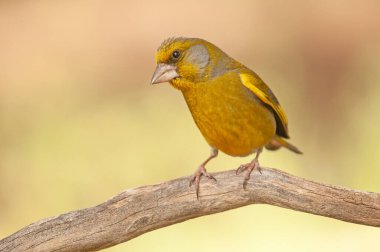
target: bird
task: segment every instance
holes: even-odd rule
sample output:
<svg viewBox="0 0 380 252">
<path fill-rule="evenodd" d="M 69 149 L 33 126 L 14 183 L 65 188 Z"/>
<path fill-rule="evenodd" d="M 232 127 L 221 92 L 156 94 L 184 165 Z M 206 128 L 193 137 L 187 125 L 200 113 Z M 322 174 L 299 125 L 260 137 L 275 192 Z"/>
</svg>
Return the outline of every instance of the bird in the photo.
<svg viewBox="0 0 380 252">
<path fill-rule="evenodd" d="M 259 162 L 259 157 L 263 149 L 274 150 L 284 147 L 298 154 L 302 153 L 299 149 L 287 141 L 289 137 L 287 117 L 277 98 L 265 82 L 253 71 L 228 55 L 215 45 L 203 39 L 197 38 L 174 37 L 164 40 L 157 50 L 155 55 L 156 65 L 151 84 L 155 84 L 168 82 L 175 88 L 181 91 L 195 123 L 212 150 L 206 160 L 201 163 L 190 180 L 190 187 L 194 184 L 197 198 L 199 199 L 200 180 L 202 176 L 216 181 L 213 175 L 207 172 L 205 165 L 218 156 L 219 151 L 231 156 L 243 157 L 257 153 L 250 163 L 240 165 L 235 174 L 245 173 L 243 186 L 245 190 L 253 170 L 257 169 L 261 173 Z"/>
</svg>

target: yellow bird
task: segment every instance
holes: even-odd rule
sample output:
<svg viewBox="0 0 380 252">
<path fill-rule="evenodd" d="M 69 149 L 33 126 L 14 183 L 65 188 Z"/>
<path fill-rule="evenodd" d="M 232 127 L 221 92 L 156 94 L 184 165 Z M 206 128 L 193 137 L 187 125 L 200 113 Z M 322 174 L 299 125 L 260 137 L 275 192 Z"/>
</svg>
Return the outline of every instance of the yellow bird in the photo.
<svg viewBox="0 0 380 252">
<path fill-rule="evenodd" d="M 170 38 L 164 41 L 157 50 L 156 57 L 157 66 L 151 81 L 152 84 L 167 82 L 181 91 L 196 124 L 211 148 L 211 154 L 199 167 L 190 181 L 190 185 L 195 184 L 197 198 L 199 194 L 199 183 L 202 175 L 215 180 L 215 178 L 206 171 L 205 166 L 209 161 L 218 155 L 218 150 L 232 156 L 246 156 L 256 152 L 255 158 L 249 163 L 242 165 L 237 169 L 237 173 L 247 170 L 243 184 L 244 189 L 254 168 L 260 170 L 258 159 L 263 147 L 271 150 L 275 150 L 281 147 L 285 147 L 294 152 L 302 153 L 295 147 L 283 139 L 289 138 L 287 117 L 274 94 L 255 72 L 233 59 L 216 46 L 205 40 L 197 38 L 180 38 Z"/>
</svg>

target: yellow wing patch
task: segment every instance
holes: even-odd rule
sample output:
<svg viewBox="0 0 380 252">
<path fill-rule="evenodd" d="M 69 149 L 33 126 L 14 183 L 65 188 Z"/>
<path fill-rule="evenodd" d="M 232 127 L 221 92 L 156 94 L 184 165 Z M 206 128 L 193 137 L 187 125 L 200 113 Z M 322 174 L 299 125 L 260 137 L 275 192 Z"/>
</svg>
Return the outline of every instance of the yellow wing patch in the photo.
<svg viewBox="0 0 380 252">
<path fill-rule="evenodd" d="M 272 93 L 268 86 L 258 78 L 256 79 L 253 75 L 245 73 L 244 73 L 239 74 L 239 75 L 243 85 L 249 89 L 251 91 L 263 102 L 271 107 L 275 112 L 277 116 L 280 120 L 282 125 L 285 130 L 286 136 L 287 134 L 287 127 L 288 123 L 286 115 L 284 111 L 273 94 Z"/>
</svg>

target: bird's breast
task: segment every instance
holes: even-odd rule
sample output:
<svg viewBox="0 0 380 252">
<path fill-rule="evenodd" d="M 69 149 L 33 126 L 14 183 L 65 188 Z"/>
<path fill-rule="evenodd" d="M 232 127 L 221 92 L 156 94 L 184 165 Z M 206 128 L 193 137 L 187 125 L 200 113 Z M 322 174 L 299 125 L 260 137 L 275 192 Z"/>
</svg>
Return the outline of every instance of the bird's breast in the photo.
<svg viewBox="0 0 380 252">
<path fill-rule="evenodd" d="M 275 134 L 276 126 L 275 119 L 272 111 L 267 107 L 252 93 L 249 90 L 239 83 L 239 79 L 233 78 L 233 76 L 222 81 L 196 84 L 196 87 L 182 91 L 188 106 L 195 122 L 208 143 L 212 146 L 232 156 L 245 156 L 250 154 L 270 141 Z"/>
</svg>

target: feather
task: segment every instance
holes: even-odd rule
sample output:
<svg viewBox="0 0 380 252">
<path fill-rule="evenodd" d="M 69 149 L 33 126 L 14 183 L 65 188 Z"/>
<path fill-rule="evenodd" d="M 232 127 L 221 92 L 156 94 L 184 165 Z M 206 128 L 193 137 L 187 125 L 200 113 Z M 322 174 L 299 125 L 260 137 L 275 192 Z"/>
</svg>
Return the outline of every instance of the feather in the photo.
<svg viewBox="0 0 380 252">
<path fill-rule="evenodd" d="M 277 129 L 276 134 L 285 138 L 289 138 L 288 133 L 288 124 L 286 115 L 284 111 L 280 105 L 277 99 L 267 85 L 257 76 L 251 73 L 239 73 L 242 84 L 255 94 L 262 102 L 270 107 L 274 112 L 276 119 Z"/>
</svg>

